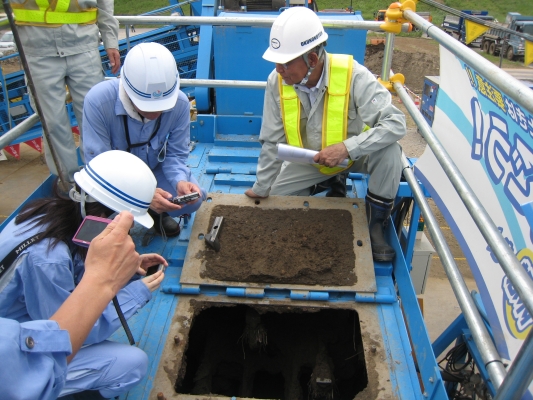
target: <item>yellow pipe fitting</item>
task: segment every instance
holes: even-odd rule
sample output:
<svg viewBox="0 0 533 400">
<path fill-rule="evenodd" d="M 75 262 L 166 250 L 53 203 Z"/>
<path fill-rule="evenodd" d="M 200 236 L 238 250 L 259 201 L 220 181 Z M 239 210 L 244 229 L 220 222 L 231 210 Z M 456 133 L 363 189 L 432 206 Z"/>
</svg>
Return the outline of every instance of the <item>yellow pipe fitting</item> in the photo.
<svg viewBox="0 0 533 400">
<path fill-rule="evenodd" d="M 384 81 L 380 78 L 378 78 L 378 82 L 385 87 L 388 91 L 393 92 L 394 90 L 390 81 Z"/>
<path fill-rule="evenodd" d="M 380 28 L 384 31 L 388 33 L 392 33 L 396 34 L 400 33 L 402 28 L 402 24 L 397 22 L 388 21 L 380 25 Z"/>
<path fill-rule="evenodd" d="M 416 2 L 419 0 L 399 0 L 402 2 L 397 2 L 391 3 L 387 10 L 385 14 L 385 22 L 379 27 L 386 32 L 396 34 L 401 32 L 402 28 L 402 23 L 410 22 L 403 18 L 403 12 L 406 10 L 410 10 L 416 12 Z"/>
<path fill-rule="evenodd" d="M 403 17 L 403 13 L 401 9 L 401 3 L 397 2 L 393 3 L 391 3 L 391 4 L 388 8 L 385 14 L 386 20 L 391 21 L 397 21 L 397 20 L 402 18 Z"/>
<path fill-rule="evenodd" d="M 404 75 L 400 73 L 397 73 L 390 77 L 390 81 L 394 83 L 401 83 L 402 86 L 406 85 L 405 84 L 405 79 Z"/>
<path fill-rule="evenodd" d="M 404 0 L 403 2 L 402 0 L 401 9 L 402 11 L 409 10 L 415 12 L 416 12 L 416 2 L 419 0 L 413 1 L 415 0 Z"/>
<path fill-rule="evenodd" d="M 397 2 L 391 3 L 387 10 L 385 14 L 385 22 L 379 27 L 386 32 L 396 34 L 401 32 L 401 24 L 410 22 L 403 18 L 403 12 L 406 10 L 410 10 L 416 13 L 416 0 L 401 0 L 401 2 Z"/>
<path fill-rule="evenodd" d="M 384 86 L 389 92 L 391 92 L 395 93 L 395 90 L 393 86 L 393 83 L 401 83 L 403 87 L 405 83 L 405 78 L 403 74 L 397 73 L 390 77 L 389 81 L 384 81 L 380 78 L 378 78 L 378 82 Z"/>
</svg>

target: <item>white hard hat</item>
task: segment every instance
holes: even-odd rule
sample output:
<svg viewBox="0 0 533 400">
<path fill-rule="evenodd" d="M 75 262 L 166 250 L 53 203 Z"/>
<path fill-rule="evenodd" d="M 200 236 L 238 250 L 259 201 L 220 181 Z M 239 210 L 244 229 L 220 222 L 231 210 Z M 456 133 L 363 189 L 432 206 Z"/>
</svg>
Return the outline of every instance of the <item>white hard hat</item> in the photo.
<svg viewBox="0 0 533 400">
<path fill-rule="evenodd" d="M 280 64 L 283 64 L 295 59 L 327 40 L 328 36 L 315 12 L 306 7 L 295 6 L 283 11 L 276 19 L 273 24 L 270 33 L 270 42 L 269 47 L 262 56 L 265 60 Z"/>
<path fill-rule="evenodd" d="M 164 46 L 158 43 L 142 43 L 135 46 L 128 52 L 121 70 L 121 77 L 123 85 L 127 94 L 136 107 L 141 111 L 152 112 L 162 111 L 170 109 L 175 106 L 179 93 L 180 82 L 175 59 L 170 51 Z"/>
<path fill-rule="evenodd" d="M 130 153 L 118 150 L 112 150 L 100 154 L 91 160 L 81 171 L 74 174 L 75 181 L 85 192 L 100 203 L 117 212 L 128 211 L 132 213 L 135 221 L 148 228 L 153 226 L 153 220 L 147 212 L 155 192 L 157 183 L 155 176 L 147 165 L 141 159 Z"/>
</svg>

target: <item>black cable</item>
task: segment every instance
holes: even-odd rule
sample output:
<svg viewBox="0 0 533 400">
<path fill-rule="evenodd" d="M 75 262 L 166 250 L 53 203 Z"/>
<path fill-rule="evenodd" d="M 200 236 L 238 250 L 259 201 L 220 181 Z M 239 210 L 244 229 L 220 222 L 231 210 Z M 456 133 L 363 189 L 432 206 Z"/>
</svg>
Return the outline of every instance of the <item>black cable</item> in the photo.
<svg viewBox="0 0 533 400">
<path fill-rule="evenodd" d="M 411 198 L 405 198 L 398 202 L 390 213 L 392 214 L 396 213 L 394 220 L 394 225 L 396 233 L 400 237 L 402 225 L 411 206 L 412 200 Z"/>
<path fill-rule="evenodd" d="M 118 302 L 118 300 L 116 296 L 113 299 L 113 303 L 116 310 L 119 318 L 128 338 L 130 345 L 135 345 L 135 341 L 125 318 Z"/>
<path fill-rule="evenodd" d="M 468 351 L 465 343 L 463 342 L 455 347 L 451 350 L 450 365 L 450 370 L 453 372 L 459 372 L 466 368 L 470 364 L 472 357 Z M 466 357 L 465 361 L 461 367 L 457 367 L 457 363 L 458 363 L 465 357 Z"/>
</svg>

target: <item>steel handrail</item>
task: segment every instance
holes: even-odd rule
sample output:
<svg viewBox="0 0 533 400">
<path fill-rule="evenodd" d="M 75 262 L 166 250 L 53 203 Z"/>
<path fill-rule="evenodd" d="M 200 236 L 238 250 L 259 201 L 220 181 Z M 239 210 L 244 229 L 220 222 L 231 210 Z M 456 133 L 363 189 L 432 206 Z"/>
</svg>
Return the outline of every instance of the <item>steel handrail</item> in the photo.
<svg viewBox="0 0 533 400">
<path fill-rule="evenodd" d="M 518 80 L 508 74 L 495 65 L 491 63 L 482 56 L 471 50 L 467 46 L 456 40 L 436 26 L 429 22 L 411 10 L 404 11 L 404 17 L 448 50 L 473 68 L 490 81 L 504 93 L 525 108 L 529 113 L 533 114 L 533 91 L 524 85 Z"/>
<path fill-rule="evenodd" d="M 465 283 L 443 236 L 436 219 L 431 211 L 405 156 L 403 162 L 405 176 L 416 200 L 422 211 L 425 221 L 451 285 L 467 324 L 472 333 L 475 343 L 495 388 L 499 387 L 505 378 L 506 372 L 498 352 Z M 447 163 L 453 163 L 449 158 L 432 132 L 429 126 L 415 105 L 410 96 L 400 83 L 394 83 L 394 88 L 418 127 L 437 159 L 445 157 Z M 457 170 L 456 174 L 461 175 Z"/>
<path fill-rule="evenodd" d="M 457 168 L 451 161 L 430 129 L 427 137 L 424 136 L 462 200 L 480 231 L 498 260 L 503 270 L 515 288 L 529 313 L 533 316 L 533 282 L 507 243 L 483 206 Z M 486 77 L 503 92 L 513 100 L 533 114 L 533 91 L 520 82 L 485 59 L 437 28 L 422 18 L 411 11 L 406 11 L 405 14 L 409 20 L 419 27 L 425 29 L 428 35 L 432 37 L 466 63 Z M 437 154 L 433 146 L 438 145 L 440 149 Z"/>
<path fill-rule="evenodd" d="M 7 146 L 23 134 L 32 128 L 40 119 L 38 115 L 35 112 L 19 124 L 14 127 L 4 134 L 0 136 L 0 150 Z"/>
<path fill-rule="evenodd" d="M 152 25 L 174 25 L 178 26 L 201 25 L 226 26 L 248 26 L 271 27 L 276 17 L 277 16 L 255 18 L 251 17 L 231 17 L 225 16 L 213 17 L 191 16 L 115 16 L 119 23 L 125 25 L 135 25 L 139 24 Z M 372 21 L 350 20 L 326 18 L 319 16 L 324 27 L 329 28 L 368 30 L 382 32 L 381 26 L 384 22 Z M 409 25 L 407 24 L 403 24 L 402 29 L 407 32 Z"/>
</svg>

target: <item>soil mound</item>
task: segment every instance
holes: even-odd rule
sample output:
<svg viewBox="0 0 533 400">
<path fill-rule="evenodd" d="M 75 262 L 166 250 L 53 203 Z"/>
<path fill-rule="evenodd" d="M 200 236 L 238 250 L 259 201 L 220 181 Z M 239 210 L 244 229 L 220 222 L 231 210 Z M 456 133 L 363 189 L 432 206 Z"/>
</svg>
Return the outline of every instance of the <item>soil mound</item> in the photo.
<svg viewBox="0 0 533 400">
<path fill-rule="evenodd" d="M 392 58 L 392 70 L 396 73 L 402 73 L 405 77 L 405 85 L 412 91 L 418 94 L 422 94 L 424 80 L 424 76 L 440 75 L 440 70 L 439 57 L 425 52 L 405 52 L 396 48 L 395 47 Z M 381 75 L 384 50 L 385 45 L 381 43 L 376 45 L 367 45 L 365 57 L 365 65 L 370 71 L 376 75 Z"/>
</svg>

